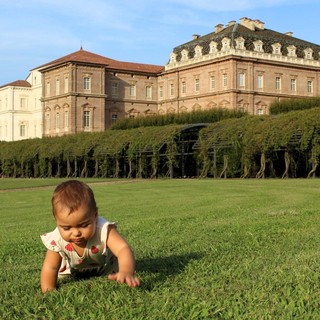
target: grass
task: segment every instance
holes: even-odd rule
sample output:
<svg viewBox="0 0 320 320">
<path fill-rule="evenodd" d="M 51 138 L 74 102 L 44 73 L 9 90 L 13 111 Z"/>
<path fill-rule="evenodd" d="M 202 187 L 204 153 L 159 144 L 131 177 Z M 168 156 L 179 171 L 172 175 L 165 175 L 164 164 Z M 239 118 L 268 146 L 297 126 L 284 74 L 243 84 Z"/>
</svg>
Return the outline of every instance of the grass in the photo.
<svg viewBox="0 0 320 320">
<path fill-rule="evenodd" d="M 41 178 L 31 179 L 17 178 L 15 179 L 4 179 L 0 180 L 1 182 L 0 186 L 0 190 L 8 190 L 20 188 L 25 189 L 25 188 L 40 187 L 48 187 L 55 186 L 59 183 L 67 179 L 52 178 L 48 179 Z M 111 179 L 91 178 L 87 178 L 85 179 L 81 179 L 82 181 L 90 183 L 111 182 L 118 181 L 118 179 Z"/>
<path fill-rule="evenodd" d="M 92 184 L 101 215 L 112 221 L 118 221 L 118 228 L 133 247 L 137 261 L 137 273 L 143 282 L 140 288 L 132 288 L 107 281 L 104 277 L 89 279 L 77 282 L 68 280 L 60 281 L 59 291 L 42 295 L 39 286 L 39 274 L 45 251 L 39 237 L 41 233 L 52 230 L 55 226 L 51 215 L 50 200 L 53 189 L 52 183 L 48 188 L 1 191 L 0 236 L 1 271 L 0 304 L 0 318 L 9 319 L 217 319 L 320 319 L 320 286 L 319 282 L 320 266 L 320 214 L 320 180 L 196 180 L 177 180 L 129 181 L 132 183 L 112 183 Z M 15 180 L 1 179 L 1 189 L 8 189 L 5 185 L 15 185 Z M 40 185 L 38 180 L 28 180 L 33 186 Z M 20 188 L 21 180 L 17 180 L 16 186 Z"/>
</svg>

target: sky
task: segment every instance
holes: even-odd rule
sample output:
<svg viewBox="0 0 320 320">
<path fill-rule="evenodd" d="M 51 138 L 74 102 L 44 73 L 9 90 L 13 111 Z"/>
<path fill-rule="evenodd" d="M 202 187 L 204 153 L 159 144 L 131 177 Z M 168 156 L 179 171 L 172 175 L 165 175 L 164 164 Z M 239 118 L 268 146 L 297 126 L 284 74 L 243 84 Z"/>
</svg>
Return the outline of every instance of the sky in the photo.
<svg viewBox="0 0 320 320">
<path fill-rule="evenodd" d="M 319 19 L 320 5 L 320 0 L 185 0 L 64 0 L 0 0 L 0 86 L 4 85 L 17 80 L 25 80 L 28 76 L 30 71 L 44 64 L 79 50 L 81 47 L 85 50 L 110 58 L 122 61 L 160 65 L 165 66 L 174 47 L 192 40 L 192 34 L 204 35 L 214 31 L 214 27 L 219 24 L 227 25 L 229 21 L 239 22 L 242 17 L 257 19 L 265 23 L 265 28 L 280 32 L 293 32 L 293 36 L 320 45 Z"/>
</svg>

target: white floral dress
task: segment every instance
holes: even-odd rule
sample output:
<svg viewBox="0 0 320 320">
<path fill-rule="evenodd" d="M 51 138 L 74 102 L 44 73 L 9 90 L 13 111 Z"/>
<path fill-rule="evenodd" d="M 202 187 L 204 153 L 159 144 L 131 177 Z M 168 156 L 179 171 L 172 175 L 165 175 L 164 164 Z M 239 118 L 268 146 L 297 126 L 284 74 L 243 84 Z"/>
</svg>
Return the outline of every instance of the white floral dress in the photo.
<svg viewBox="0 0 320 320">
<path fill-rule="evenodd" d="M 106 240 L 108 235 L 109 226 L 115 226 L 115 224 L 108 221 L 101 217 L 99 217 L 95 234 L 92 238 L 88 240 L 86 247 L 82 256 L 79 256 L 72 243 L 64 240 L 60 234 L 58 228 L 55 228 L 52 232 L 41 235 L 41 239 L 46 248 L 60 254 L 62 258 L 62 262 L 59 271 L 58 275 L 85 275 L 90 274 L 99 275 L 116 271 L 116 260 L 112 253 L 108 248 L 106 244 Z"/>
</svg>

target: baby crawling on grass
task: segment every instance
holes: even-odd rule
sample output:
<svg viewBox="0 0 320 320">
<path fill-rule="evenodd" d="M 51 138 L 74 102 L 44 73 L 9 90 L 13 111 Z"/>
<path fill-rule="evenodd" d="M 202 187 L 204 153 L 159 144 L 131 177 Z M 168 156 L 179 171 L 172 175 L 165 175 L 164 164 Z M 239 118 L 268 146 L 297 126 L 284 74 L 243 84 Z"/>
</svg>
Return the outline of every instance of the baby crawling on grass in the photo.
<svg viewBox="0 0 320 320">
<path fill-rule="evenodd" d="M 140 281 L 135 275 L 135 261 L 133 253 L 127 242 L 118 232 L 114 223 L 108 221 L 99 216 L 93 192 L 89 186 L 77 180 L 69 180 L 58 185 L 55 190 L 52 197 L 52 204 L 53 214 L 57 226 L 54 231 L 45 234 L 41 236 L 42 241 L 47 249 L 41 272 L 41 289 L 43 293 L 56 289 L 58 276 L 70 275 L 76 277 L 81 277 L 108 274 L 108 280 L 114 280 L 120 283 L 125 283 L 132 288 L 140 285 Z"/>
</svg>

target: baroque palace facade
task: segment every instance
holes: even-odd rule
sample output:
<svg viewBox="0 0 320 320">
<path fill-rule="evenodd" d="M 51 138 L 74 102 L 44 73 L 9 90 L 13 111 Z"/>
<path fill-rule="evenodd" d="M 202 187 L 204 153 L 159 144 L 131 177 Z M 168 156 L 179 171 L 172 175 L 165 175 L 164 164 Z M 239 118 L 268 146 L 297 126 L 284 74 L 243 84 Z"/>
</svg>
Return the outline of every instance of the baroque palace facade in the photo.
<svg viewBox="0 0 320 320">
<path fill-rule="evenodd" d="M 10 141 L 36 137 L 59 136 L 72 133 L 102 131 L 111 127 L 113 122 L 124 117 L 148 116 L 156 114 L 177 113 L 221 107 L 241 110 L 255 115 L 268 114 L 270 104 L 276 100 L 320 96 L 320 46 L 294 37 L 291 32 L 284 34 L 265 28 L 263 21 L 242 18 L 239 23 L 232 21 L 225 26 L 218 24 L 213 32 L 203 36 L 194 35 L 191 41 L 174 48 L 166 65 L 162 66 L 123 62 L 107 58 L 81 49 L 73 53 L 33 69 L 26 80 L 20 80 L 0 87 L 0 140 Z"/>
</svg>

